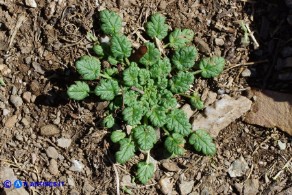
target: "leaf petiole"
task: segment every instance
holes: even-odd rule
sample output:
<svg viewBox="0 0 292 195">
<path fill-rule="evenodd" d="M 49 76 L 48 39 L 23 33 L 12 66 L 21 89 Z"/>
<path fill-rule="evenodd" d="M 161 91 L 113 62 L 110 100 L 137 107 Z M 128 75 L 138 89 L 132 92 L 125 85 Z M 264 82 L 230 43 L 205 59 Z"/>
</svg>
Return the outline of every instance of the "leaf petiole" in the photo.
<svg viewBox="0 0 292 195">
<path fill-rule="evenodd" d="M 146 163 L 149 164 L 150 158 L 150 150 L 148 150 L 147 153 Z"/>
<path fill-rule="evenodd" d="M 196 70 L 198 71 L 194 71 L 193 74 L 196 75 L 201 73 L 203 71 L 201 70 Z"/>
</svg>

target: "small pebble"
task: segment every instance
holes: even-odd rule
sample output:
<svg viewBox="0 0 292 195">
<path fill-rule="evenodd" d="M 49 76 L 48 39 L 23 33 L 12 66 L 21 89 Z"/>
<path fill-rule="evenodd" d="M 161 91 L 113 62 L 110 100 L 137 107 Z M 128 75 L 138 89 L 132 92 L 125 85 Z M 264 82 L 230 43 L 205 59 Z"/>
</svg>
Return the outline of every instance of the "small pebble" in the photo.
<svg viewBox="0 0 292 195">
<path fill-rule="evenodd" d="M 40 134 L 44 136 L 52 136 L 56 135 L 60 133 L 60 129 L 55 125 L 49 124 L 50 125 L 46 125 L 42 127 L 41 126 Z"/>
<path fill-rule="evenodd" d="M 17 117 L 18 116 L 14 115 L 10 117 L 10 119 L 9 117 L 5 123 L 5 127 L 9 128 L 13 128 L 15 125 L 17 121 Z"/>
<path fill-rule="evenodd" d="M 11 112 L 7 109 L 3 109 L 3 116 L 5 116 L 9 114 Z"/>
<path fill-rule="evenodd" d="M 251 72 L 248 68 L 244 70 L 241 74 L 242 77 L 250 77 L 251 76 Z"/>
<path fill-rule="evenodd" d="M 224 40 L 220 38 L 215 38 L 215 44 L 219 46 L 223 46 L 224 44 Z"/>
<path fill-rule="evenodd" d="M 57 150 L 53 147 L 49 147 L 46 149 L 46 153 L 48 157 L 53 159 L 57 159 L 59 155 Z"/>
<path fill-rule="evenodd" d="M 49 172 L 53 175 L 58 175 L 59 173 L 57 161 L 55 159 L 51 159 L 50 161 L 49 168 Z"/>
<path fill-rule="evenodd" d="M 71 144 L 72 140 L 71 139 L 61 138 L 57 140 L 57 145 L 60 147 L 64 148 L 68 148 Z"/>
<path fill-rule="evenodd" d="M 31 92 L 24 92 L 22 98 L 23 96 L 23 100 L 28 103 L 31 101 Z"/>
<path fill-rule="evenodd" d="M 22 106 L 23 102 L 22 98 L 16 95 L 11 95 L 10 98 L 10 102 L 17 108 L 21 106 Z"/>
<path fill-rule="evenodd" d="M 22 118 L 21 122 L 25 127 L 29 127 L 30 123 L 29 122 L 26 118 Z"/>
<path fill-rule="evenodd" d="M 286 148 L 286 143 L 279 140 L 278 141 L 278 145 L 280 149 L 281 150 L 285 150 Z"/>
<path fill-rule="evenodd" d="M 81 172 L 85 166 L 84 167 L 83 163 L 77 160 L 73 160 L 72 162 L 73 164 L 70 168 L 71 171 Z"/>
</svg>

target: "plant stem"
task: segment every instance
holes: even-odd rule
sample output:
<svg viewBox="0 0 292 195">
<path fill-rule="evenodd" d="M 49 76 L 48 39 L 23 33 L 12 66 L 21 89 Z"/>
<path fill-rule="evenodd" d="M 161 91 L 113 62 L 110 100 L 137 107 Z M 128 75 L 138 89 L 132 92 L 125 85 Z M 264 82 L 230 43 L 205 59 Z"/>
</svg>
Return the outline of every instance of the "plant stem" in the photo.
<svg viewBox="0 0 292 195">
<path fill-rule="evenodd" d="M 149 164 L 150 156 L 150 150 L 148 150 L 147 153 L 146 163 Z"/>
<path fill-rule="evenodd" d="M 169 47 L 170 44 L 168 43 L 169 44 L 165 44 L 164 47 L 165 48 Z"/>
<path fill-rule="evenodd" d="M 193 75 L 199 74 L 203 71 L 202 70 L 198 70 L 192 73 L 195 74 Z"/>
<path fill-rule="evenodd" d="M 162 129 L 166 135 L 170 135 L 170 133 L 164 128 L 162 128 Z"/>
<path fill-rule="evenodd" d="M 125 57 L 125 61 L 128 66 L 130 66 L 130 62 L 127 57 L 126 59 Z"/>
<path fill-rule="evenodd" d="M 131 90 L 136 91 L 142 94 L 142 96 L 145 92 L 144 91 L 139 89 L 134 86 L 133 87 L 132 85 Z"/>
<path fill-rule="evenodd" d="M 105 74 L 100 74 L 101 77 L 104 78 L 112 80 L 112 77 L 109 76 Z"/>
<path fill-rule="evenodd" d="M 186 94 L 179 94 L 179 95 L 187 98 L 191 98 L 191 96 Z"/>
</svg>

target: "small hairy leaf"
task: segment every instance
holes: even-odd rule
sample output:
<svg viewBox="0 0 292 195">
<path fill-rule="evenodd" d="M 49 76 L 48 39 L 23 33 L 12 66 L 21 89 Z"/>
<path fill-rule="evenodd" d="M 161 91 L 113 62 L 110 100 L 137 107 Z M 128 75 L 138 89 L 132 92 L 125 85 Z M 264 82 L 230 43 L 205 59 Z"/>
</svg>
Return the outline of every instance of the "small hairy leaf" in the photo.
<svg viewBox="0 0 292 195">
<path fill-rule="evenodd" d="M 134 104 L 136 102 L 137 102 L 138 95 L 137 92 L 133 91 L 134 90 L 128 91 L 128 90 L 124 92 L 123 98 L 124 104 L 130 106 Z"/>
<path fill-rule="evenodd" d="M 193 84 L 194 80 L 194 75 L 190 72 L 179 72 L 178 75 L 174 76 L 170 82 L 170 88 L 173 93 L 183 93 L 189 90 L 191 84 Z"/>
<path fill-rule="evenodd" d="M 161 77 L 163 78 L 157 78 L 157 85 L 160 90 L 166 89 L 168 85 L 168 79 L 166 78 Z"/>
<path fill-rule="evenodd" d="M 114 130 L 111 134 L 111 137 L 110 137 L 112 141 L 112 142 L 116 143 L 125 138 L 126 136 L 126 134 L 121 130 L 116 130 L 115 132 Z"/>
<path fill-rule="evenodd" d="M 194 149 L 199 152 L 201 152 L 206 155 L 214 155 L 216 152 L 216 146 L 213 142 L 212 138 L 211 137 L 208 133 L 203 130 L 199 129 L 199 130 L 194 131 L 191 135 L 189 139 L 189 143 L 194 146 Z"/>
<path fill-rule="evenodd" d="M 191 105 L 197 109 L 198 110 L 202 110 L 204 107 L 204 103 L 201 99 L 199 95 L 195 93 L 192 97 L 191 95 L 190 101 Z"/>
<path fill-rule="evenodd" d="M 172 56 L 172 61 L 176 68 L 180 70 L 185 70 L 189 69 L 193 67 L 195 63 L 195 61 L 198 55 L 198 53 L 195 47 L 193 46 L 187 46 L 189 47 L 184 47 L 180 49 L 175 51 L 173 58 Z"/>
<path fill-rule="evenodd" d="M 113 100 L 114 98 L 118 93 L 120 89 L 118 85 L 118 82 L 114 80 L 107 80 L 103 79 L 100 81 L 100 85 L 96 86 L 95 91 L 94 91 L 97 96 L 101 96 L 99 97 L 103 100 Z"/>
<path fill-rule="evenodd" d="M 100 61 L 96 58 L 92 56 L 90 56 L 84 55 L 86 56 L 82 56 L 79 60 L 76 61 L 76 67 L 78 72 L 82 77 L 83 79 L 88 80 L 93 80 L 97 79 L 100 73 Z"/>
<path fill-rule="evenodd" d="M 168 113 L 168 120 L 166 124 L 167 128 L 171 131 L 173 131 L 182 135 L 185 136 L 189 135 L 191 131 L 191 124 L 190 124 L 188 119 L 186 115 L 183 110 L 177 109 L 173 109 L 169 115 Z"/>
<path fill-rule="evenodd" d="M 153 64 L 153 65 L 150 70 L 151 74 L 152 79 L 153 78 L 157 78 L 166 77 L 171 71 L 171 65 L 170 60 L 166 57 L 162 59 L 159 59 L 158 63 Z"/>
<path fill-rule="evenodd" d="M 113 118 L 112 114 L 109 115 L 103 119 L 103 126 L 109 128 L 113 127 L 115 123 L 114 116 Z"/>
<path fill-rule="evenodd" d="M 153 163 L 141 162 L 139 162 L 137 166 L 138 166 L 137 173 L 137 178 L 142 184 L 146 184 L 154 175 L 155 169 Z"/>
<path fill-rule="evenodd" d="M 123 35 L 116 35 L 112 37 L 111 42 L 111 50 L 112 54 L 115 58 L 120 60 L 126 58 L 128 58 L 131 54 L 132 49 L 130 40 L 125 36 Z"/>
<path fill-rule="evenodd" d="M 102 46 L 98 44 L 95 44 L 92 49 L 93 49 L 93 50 L 97 55 L 102 57 L 103 55 L 104 57 L 104 52 Z"/>
<path fill-rule="evenodd" d="M 184 146 L 185 142 L 186 142 L 183 136 L 177 133 L 173 133 L 171 136 L 167 136 L 167 137 L 164 143 L 165 148 L 171 153 L 177 155 L 183 155 L 185 151 Z"/>
<path fill-rule="evenodd" d="M 158 13 L 157 13 L 153 15 L 152 16 L 150 21 L 146 23 L 146 33 L 152 38 L 156 37 L 157 38 L 161 40 L 167 36 L 168 26 L 165 22 L 166 18 L 162 15 Z"/>
<path fill-rule="evenodd" d="M 142 84 L 142 86 L 147 84 L 147 83 L 150 78 L 150 74 L 149 70 L 145 69 L 140 69 L 139 74 L 139 82 L 141 86 Z"/>
<path fill-rule="evenodd" d="M 147 151 L 153 148 L 153 145 L 156 143 L 157 139 L 155 129 L 154 131 L 153 127 L 145 125 L 141 125 L 136 127 L 132 130 L 133 132 L 133 136 L 137 143 L 140 149 L 144 151 Z"/>
<path fill-rule="evenodd" d="M 127 121 L 128 124 L 132 126 L 135 125 L 140 124 L 140 122 L 143 116 L 143 106 L 142 106 L 139 104 L 135 104 L 129 107 L 126 107 L 123 111 L 123 117 L 125 121 Z"/>
<path fill-rule="evenodd" d="M 144 93 L 141 98 L 141 101 L 149 103 L 150 106 L 153 106 L 157 104 L 158 102 L 157 93 L 158 95 L 157 90 L 158 89 L 154 86 L 147 86 L 149 87 L 145 88 Z"/>
<path fill-rule="evenodd" d="M 125 83 L 125 85 L 130 87 L 134 86 L 139 87 L 139 73 L 140 69 L 136 64 L 132 64 L 130 67 L 123 71 L 123 79 Z"/>
<path fill-rule="evenodd" d="M 88 96 L 89 96 L 90 89 L 87 83 L 79 81 L 76 81 L 75 84 L 72 85 L 68 88 L 67 93 L 70 98 L 76 100 L 82 100 Z"/>
<path fill-rule="evenodd" d="M 105 71 L 107 75 L 111 76 L 118 73 L 118 69 L 114 67 L 112 68 L 107 68 Z"/>
<path fill-rule="evenodd" d="M 206 78 L 210 78 L 218 76 L 223 70 L 224 68 L 225 63 L 225 59 L 223 57 L 219 57 L 215 56 L 213 57 L 205 58 L 200 61 L 199 66 L 199 67 L 202 71 L 201 73 L 202 77 Z"/>
<path fill-rule="evenodd" d="M 112 56 L 108 56 L 108 62 L 112 65 L 117 65 L 118 63 L 118 61 Z"/>
<path fill-rule="evenodd" d="M 163 106 L 166 109 L 170 109 L 176 107 L 177 103 L 176 97 L 175 99 L 173 95 L 170 91 L 166 89 L 162 91 L 161 90 L 159 101 L 159 105 Z"/>
<path fill-rule="evenodd" d="M 115 156 L 118 163 L 123 164 L 132 158 L 135 154 L 135 147 L 134 142 L 127 138 L 125 138 L 119 141 L 120 147 L 119 151 L 117 152 L 116 152 Z"/>
<path fill-rule="evenodd" d="M 154 126 L 161 127 L 165 125 L 163 124 L 165 124 L 167 120 L 166 120 L 167 118 L 165 113 L 165 109 L 162 107 L 153 107 L 148 113 L 147 115 L 149 118 L 151 122 Z"/>
<path fill-rule="evenodd" d="M 169 38 L 169 45 L 175 49 L 178 49 L 183 47 L 190 43 L 193 39 L 194 35 L 194 32 L 192 30 L 188 29 L 182 29 L 184 30 L 179 29 L 175 29 L 174 31 L 170 33 Z"/>
<path fill-rule="evenodd" d="M 102 23 L 101 28 L 104 33 L 110 35 L 114 35 L 120 33 L 122 28 L 122 20 L 120 16 L 114 12 L 112 11 L 106 10 L 104 10 L 100 12 L 100 19 Z"/>
<path fill-rule="evenodd" d="M 147 48 L 147 50 L 146 54 L 143 55 L 143 57 L 141 57 L 139 62 L 145 65 L 146 66 L 151 66 L 156 63 L 159 59 L 160 57 L 160 53 L 158 49 L 157 49 L 153 43 L 147 42 L 149 43 L 145 43 L 145 44 Z"/>
</svg>

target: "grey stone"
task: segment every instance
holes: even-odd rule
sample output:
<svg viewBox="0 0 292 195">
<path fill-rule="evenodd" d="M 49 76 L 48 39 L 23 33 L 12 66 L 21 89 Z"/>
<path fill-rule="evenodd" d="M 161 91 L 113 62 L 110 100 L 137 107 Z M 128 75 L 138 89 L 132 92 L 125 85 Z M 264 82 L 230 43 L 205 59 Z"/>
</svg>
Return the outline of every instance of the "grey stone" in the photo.
<svg viewBox="0 0 292 195">
<path fill-rule="evenodd" d="M 57 145 L 60 147 L 64 148 L 68 148 L 71 144 L 72 140 L 71 139 L 61 138 L 57 140 Z"/>
<path fill-rule="evenodd" d="M 22 98 L 16 95 L 11 95 L 10 98 L 10 102 L 17 108 L 21 106 L 22 106 L 23 102 Z"/>
<path fill-rule="evenodd" d="M 52 136 L 56 135 L 60 133 L 60 129 L 55 125 L 50 124 L 46 125 L 42 127 L 41 126 L 40 133 L 41 135 L 46 136 Z"/>
<path fill-rule="evenodd" d="M 13 128 L 15 125 L 17 121 L 17 117 L 18 116 L 14 115 L 10 117 L 10 119 L 9 117 L 5 123 L 5 127 L 9 128 Z"/>
<path fill-rule="evenodd" d="M 31 92 L 24 92 L 22 96 L 24 101 L 28 103 L 31 101 Z"/>
<path fill-rule="evenodd" d="M 179 188 L 181 193 L 181 195 L 186 195 L 190 193 L 191 192 L 194 185 L 194 181 L 193 180 L 191 181 L 183 181 L 179 184 Z"/>
<path fill-rule="evenodd" d="M 255 103 L 252 107 L 250 112 L 246 116 L 244 120 L 248 123 L 253 124 L 259 125 L 264 127 L 271 128 L 277 127 L 292 136 L 292 95 L 268 90 L 263 91 L 253 91 L 253 94 L 257 97 Z"/>
<path fill-rule="evenodd" d="M 188 119 L 192 118 L 191 117 L 194 113 L 194 112 L 189 104 L 185 104 L 181 109 L 184 111 L 187 116 Z"/>
<path fill-rule="evenodd" d="M 51 159 L 50 161 L 49 168 L 48 166 L 49 171 L 51 174 L 56 176 L 59 175 L 58 165 L 56 160 L 55 159 Z"/>
<path fill-rule="evenodd" d="M 251 76 L 251 72 L 247 67 L 241 74 L 242 77 L 250 77 Z"/>
<path fill-rule="evenodd" d="M 205 108 L 204 113 L 201 113 L 197 115 L 194 119 L 192 123 L 192 129 L 194 130 L 201 129 L 205 129 L 212 137 L 216 137 L 223 128 L 227 127 L 230 123 L 234 121 L 238 118 L 240 117 L 249 110 L 250 110 L 252 102 L 247 98 L 242 96 L 237 99 L 229 97 L 231 96 L 225 95 L 224 95 L 222 99 L 216 101 L 214 107 L 213 106 L 209 106 Z"/>
<path fill-rule="evenodd" d="M 53 147 L 52 148 L 51 146 L 47 148 L 46 151 L 47 156 L 53 159 L 57 159 L 59 155 L 58 151 Z"/>
<path fill-rule="evenodd" d="M 228 172 L 231 178 L 232 177 L 240 177 L 244 175 L 245 175 L 245 174 L 248 169 L 249 168 L 247 163 L 243 157 L 241 155 L 241 157 L 233 162 L 230 167 L 229 166 Z"/>
</svg>

